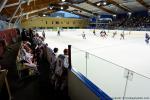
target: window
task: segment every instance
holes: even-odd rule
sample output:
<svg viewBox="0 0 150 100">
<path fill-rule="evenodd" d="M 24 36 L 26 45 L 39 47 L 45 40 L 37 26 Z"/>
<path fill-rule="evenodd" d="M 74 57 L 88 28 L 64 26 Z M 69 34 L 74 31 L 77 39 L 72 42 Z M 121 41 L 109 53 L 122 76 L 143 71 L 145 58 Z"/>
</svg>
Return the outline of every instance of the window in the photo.
<svg viewBox="0 0 150 100">
<path fill-rule="evenodd" d="M 59 21 L 56 21 L 56 24 L 59 24 Z"/>
</svg>

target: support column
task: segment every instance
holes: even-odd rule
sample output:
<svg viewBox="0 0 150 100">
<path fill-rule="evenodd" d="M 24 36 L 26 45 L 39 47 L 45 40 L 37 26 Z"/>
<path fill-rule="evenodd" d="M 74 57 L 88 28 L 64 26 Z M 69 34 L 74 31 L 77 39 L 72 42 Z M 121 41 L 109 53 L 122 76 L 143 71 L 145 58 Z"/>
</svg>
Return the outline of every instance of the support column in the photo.
<svg viewBox="0 0 150 100">
<path fill-rule="evenodd" d="M 20 21 L 21 24 L 22 17 L 24 16 L 24 14 L 23 12 L 17 23 L 18 25 Z"/>
<path fill-rule="evenodd" d="M 0 6 L 0 13 L 2 10 L 5 6 L 8 0 L 4 0 L 2 4 Z"/>
<path fill-rule="evenodd" d="M 15 22 L 14 25 L 14 27 L 16 23 L 17 25 L 17 23 L 22 15 L 23 15 L 23 10 L 21 8 L 21 11 L 18 17 L 17 17 Z"/>
<path fill-rule="evenodd" d="M 99 19 L 102 17 L 99 15 L 97 16 L 96 17 L 96 29 L 99 28 Z"/>
<path fill-rule="evenodd" d="M 9 23 L 9 27 L 10 25 L 10 24 L 13 18 L 16 14 L 21 6 L 21 0 L 17 8 L 13 14 L 13 15 L 10 20 Z"/>
</svg>

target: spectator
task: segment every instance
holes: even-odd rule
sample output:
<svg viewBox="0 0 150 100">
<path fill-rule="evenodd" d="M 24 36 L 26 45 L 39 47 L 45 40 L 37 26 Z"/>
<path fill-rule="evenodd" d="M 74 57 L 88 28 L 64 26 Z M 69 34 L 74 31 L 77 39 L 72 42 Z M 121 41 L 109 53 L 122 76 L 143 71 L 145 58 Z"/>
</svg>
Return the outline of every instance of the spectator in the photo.
<svg viewBox="0 0 150 100">
<path fill-rule="evenodd" d="M 57 59 L 58 53 L 57 55 L 58 51 L 58 48 L 54 48 L 53 50 L 56 57 Z"/>
<path fill-rule="evenodd" d="M 68 58 L 68 49 L 64 49 L 64 52 L 63 50 L 65 58 L 64 59 L 64 67 L 67 68 L 69 67 Z"/>
<path fill-rule="evenodd" d="M 22 41 L 26 41 L 27 40 L 27 36 L 25 28 L 24 30 L 23 28 L 21 33 Z"/>
<path fill-rule="evenodd" d="M 41 89 L 48 90 L 49 88 L 49 83 L 50 85 L 49 81 L 50 83 L 49 79 L 50 71 L 50 66 L 49 68 L 50 65 L 47 59 L 47 50 L 45 45 L 40 47 L 37 56 L 38 54 L 37 59 L 38 69 L 40 76 L 39 77 L 40 79 L 39 80 L 41 88 Z"/>
</svg>

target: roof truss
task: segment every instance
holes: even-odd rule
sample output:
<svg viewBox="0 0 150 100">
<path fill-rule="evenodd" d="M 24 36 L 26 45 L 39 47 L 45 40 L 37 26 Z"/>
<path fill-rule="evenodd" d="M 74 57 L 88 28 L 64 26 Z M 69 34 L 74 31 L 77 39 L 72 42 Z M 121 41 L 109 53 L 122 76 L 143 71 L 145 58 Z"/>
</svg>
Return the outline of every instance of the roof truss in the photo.
<svg viewBox="0 0 150 100">
<path fill-rule="evenodd" d="M 96 3 L 93 3 L 89 1 L 87 1 L 85 2 L 99 9 L 109 13 L 112 14 L 117 14 L 112 11 L 101 6 L 100 7 L 96 6 Z"/>
<path fill-rule="evenodd" d="M 82 16 L 82 17 L 86 18 L 90 18 L 90 17 L 79 13 L 67 10 L 64 10 L 64 11 L 75 14 L 76 15 Z"/>
<path fill-rule="evenodd" d="M 121 5 L 115 1 L 113 0 L 106 0 L 107 2 L 112 4 L 121 9 L 127 12 L 132 12 L 132 10 L 122 5 Z"/>
<path fill-rule="evenodd" d="M 100 15 L 97 13 L 93 13 L 93 12 L 80 7 L 76 6 L 72 4 L 67 4 L 68 6 L 78 9 L 82 11 L 86 11 L 85 12 L 95 15 L 96 16 Z"/>
</svg>

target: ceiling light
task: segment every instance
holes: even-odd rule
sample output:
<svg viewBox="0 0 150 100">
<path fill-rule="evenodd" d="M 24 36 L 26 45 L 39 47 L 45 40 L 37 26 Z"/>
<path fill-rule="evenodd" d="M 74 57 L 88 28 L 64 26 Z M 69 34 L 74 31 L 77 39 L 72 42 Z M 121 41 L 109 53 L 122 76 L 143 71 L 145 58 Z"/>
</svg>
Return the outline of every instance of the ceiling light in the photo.
<svg viewBox="0 0 150 100">
<path fill-rule="evenodd" d="M 127 13 L 130 15 L 133 13 L 129 12 Z"/>
<path fill-rule="evenodd" d="M 116 17 L 116 14 L 114 14 L 113 17 Z"/>
<path fill-rule="evenodd" d="M 106 5 L 108 3 L 104 2 L 103 1 L 103 5 Z"/>
<path fill-rule="evenodd" d="M 62 0 L 60 1 L 65 2 L 67 0 Z"/>
<path fill-rule="evenodd" d="M 64 7 L 61 7 L 61 11 L 63 8 Z"/>
<path fill-rule="evenodd" d="M 98 6 L 99 6 L 102 4 L 100 3 L 95 4 Z"/>
<path fill-rule="evenodd" d="M 52 10 L 53 8 L 54 7 L 50 7 L 48 8 Z"/>
<path fill-rule="evenodd" d="M 46 16 L 44 13 L 43 16 Z"/>
</svg>

